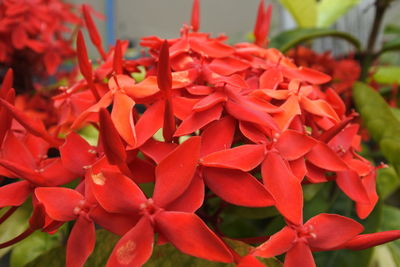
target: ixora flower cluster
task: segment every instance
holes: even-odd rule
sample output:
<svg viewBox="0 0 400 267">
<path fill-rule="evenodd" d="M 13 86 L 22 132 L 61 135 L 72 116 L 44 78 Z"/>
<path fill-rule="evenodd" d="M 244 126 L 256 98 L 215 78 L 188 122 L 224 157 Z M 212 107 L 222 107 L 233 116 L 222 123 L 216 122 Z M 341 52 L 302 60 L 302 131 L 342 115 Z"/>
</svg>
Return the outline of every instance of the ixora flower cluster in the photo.
<svg viewBox="0 0 400 267">
<path fill-rule="evenodd" d="M 5 67 L 11 67 L 18 75 L 18 88 L 27 86 L 25 80 L 31 80 L 33 76 L 40 76 L 45 77 L 55 74 L 59 65 L 66 59 L 71 59 L 76 55 L 72 46 L 73 42 L 73 26 L 76 30 L 82 22 L 80 18 L 75 15 L 73 11 L 75 7 L 73 5 L 64 3 L 59 0 L 4 0 L 0 2 L 0 64 Z M 34 88 L 27 88 L 30 90 Z"/>
<path fill-rule="evenodd" d="M 52 234 L 66 222 L 75 221 L 67 242 L 66 266 L 82 266 L 95 247 L 95 225 L 121 236 L 109 258 L 107 266 L 142 266 L 151 256 L 157 234 L 157 246 L 169 242 L 183 253 L 212 261 L 235 263 L 239 266 L 264 266 L 256 257 L 267 258 L 286 253 L 284 266 L 316 266 L 311 252 L 341 249 L 364 249 L 400 238 L 400 230 L 363 234 L 363 226 L 352 219 L 336 214 L 319 214 L 304 223 L 303 218 L 303 184 L 333 182 L 354 202 L 357 215 L 362 219 L 370 214 L 378 200 L 375 188 L 375 167 L 357 153 L 360 149 L 359 125 L 352 122 L 356 114 L 347 112 L 341 99 L 333 89 L 322 91 L 320 86 L 330 81 L 331 77 L 311 68 L 299 67 L 275 49 L 266 48 L 271 10 L 261 2 L 255 29 L 255 43 L 226 44 L 226 36 L 213 38 L 208 34 L 199 32 L 199 3 L 195 0 L 191 25 L 183 27 L 180 38 L 165 40 L 155 37 L 142 38 L 141 45 L 148 48 L 149 56 L 133 60 L 123 60 L 128 43 L 120 41 L 105 54 L 101 46 L 101 39 L 87 11 L 85 17 L 91 39 L 102 55 L 102 60 L 95 70 L 88 59 L 84 40 L 80 31 L 77 37 L 77 49 L 79 68 L 84 78 L 68 88 L 61 88 L 61 93 L 53 98 L 58 122 L 47 126 L 39 119 L 34 119 L 14 106 L 15 93 L 12 87 L 12 70 L 5 77 L 0 92 L 0 139 L 1 145 L 0 174 L 12 181 L 0 188 L 0 207 L 10 207 L 0 220 L 4 221 L 30 197 L 34 208 L 27 230 L 10 241 L 0 244 L 1 248 L 14 244 L 38 230 Z M 274 206 L 288 224 L 242 258 L 195 213 L 205 202 L 205 188 L 227 203 L 245 207 L 261 207 Z M 76 131 L 89 124 L 97 128 L 99 133 L 98 146 L 91 146 Z M 154 192 L 146 196 L 140 187 L 144 183 L 154 183 Z M 138 71 L 139 67 L 146 70 L 145 78 L 136 80 L 129 74 Z M 64 186 L 75 180 L 80 181 L 74 189 Z M 137 110 L 138 105 L 146 107 L 143 113 Z M 161 130 L 163 138 L 153 138 Z"/>
</svg>

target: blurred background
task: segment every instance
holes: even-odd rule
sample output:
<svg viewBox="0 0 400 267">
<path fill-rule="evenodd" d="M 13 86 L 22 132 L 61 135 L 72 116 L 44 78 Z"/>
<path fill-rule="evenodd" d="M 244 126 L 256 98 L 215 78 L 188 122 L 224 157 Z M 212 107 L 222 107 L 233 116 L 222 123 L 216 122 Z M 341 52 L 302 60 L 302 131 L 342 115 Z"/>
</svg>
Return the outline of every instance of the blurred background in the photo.
<svg viewBox="0 0 400 267">
<path fill-rule="evenodd" d="M 101 32 L 106 45 L 114 44 L 115 39 L 129 39 L 133 45 L 137 45 L 140 37 L 154 35 L 164 38 L 173 38 L 179 36 L 179 30 L 184 23 L 189 24 L 192 1 L 188 0 L 96 0 L 68 0 L 67 2 L 78 4 L 88 3 L 97 11 L 105 16 L 104 20 L 96 19 L 96 24 Z M 221 33 L 228 34 L 230 42 L 244 41 L 252 30 L 255 22 L 258 0 L 201 0 L 201 31 L 211 33 L 215 36 Z M 350 33 L 365 43 L 369 33 L 374 11 L 373 0 L 361 0 L 357 5 L 335 23 L 332 28 Z M 273 5 L 271 32 L 270 36 L 275 36 L 279 31 L 295 28 L 296 24 L 288 12 L 275 0 L 269 0 L 265 3 Z M 348 53 L 351 47 L 348 43 L 330 38 L 318 39 L 314 48 L 320 52 L 330 50 L 335 54 Z M 383 25 L 400 25 L 398 10 L 400 6 L 400 1 L 395 1 L 391 6 L 390 10 L 386 13 Z M 384 36 L 380 36 L 377 44 L 384 42 Z M 90 52 L 92 56 L 96 55 L 94 48 L 90 47 Z"/>
</svg>

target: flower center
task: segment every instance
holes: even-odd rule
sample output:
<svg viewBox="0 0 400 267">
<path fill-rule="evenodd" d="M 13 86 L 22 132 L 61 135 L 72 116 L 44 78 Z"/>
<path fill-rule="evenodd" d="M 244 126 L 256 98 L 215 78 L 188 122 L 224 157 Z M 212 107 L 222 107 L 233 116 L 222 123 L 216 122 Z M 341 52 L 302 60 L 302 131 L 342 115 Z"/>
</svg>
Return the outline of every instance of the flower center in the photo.
<svg viewBox="0 0 400 267">
<path fill-rule="evenodd" d="M 149 198 L 148 200 L 140 205 L 140 209 L 142 214 L 151 216 L 152 214 L 153 216 L 156 212 L 160 210 L 160 208 L 155 205 L 153 199 Z"/>
</svg>

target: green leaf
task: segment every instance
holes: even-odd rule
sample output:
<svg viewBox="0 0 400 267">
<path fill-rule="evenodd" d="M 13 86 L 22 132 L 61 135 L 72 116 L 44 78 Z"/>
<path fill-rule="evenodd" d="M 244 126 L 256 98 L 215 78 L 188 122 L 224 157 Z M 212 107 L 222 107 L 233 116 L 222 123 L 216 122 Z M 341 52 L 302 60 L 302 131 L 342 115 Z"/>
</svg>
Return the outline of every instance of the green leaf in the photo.
<svg viewBox="0 0 400 267">
<path fill-rule="evenodd" d="M 101 266 L 105 266 L 109 256 L 111 253 L 113 248 L 117 241 L 118 241 L 119 237 L 107 231 L 102 229 L 96 231 L 96 241 L 95 248 L 93 252 L 90 256 L 85 264 L 86 267 Z M 61 267 L 65 266 L 66 246 L 59 246 L 41 255 L 32 261 L 27 264 L 26 267 Z"/>
<path fill-rule="evenodd" d="M 48 266 L 55 267 L 64 267 L 65 265 L 65 248 L 64 246 L 61 246 L 54 248 L 47 252 L 39 256 L 32 261 L 25 265 L 25 267 L 50 267 Z"/>
<path fill-rule="evenodd" d="M 0 243 L 8 241 L 12 239 L 28 228 L 28 222 L 31 210 L 30 205 L 25 204 L 18 208 L 6 221 L 1 224 L 0 229 Z M 0 258 L 9 252 L 16 245 L 1 249 L 0 250 Z M 0 215 L 4 214 L 8 210 L 7 208 L 3 208 L 0 213 Z"/>
<path fill-rule="evenodd" d="M 170 267 L 179 266 L 202 267 L 233 267 L 236 265 L 232 263 L 230 264 L 209 261 L 202 259 L 190 256 L 182 253 L 170 244 L 166 244 L 161 246 L 155 246 L 153 252 L 152 256 L 147 263 L 142 266 L 147 267 Z M 240 255 L 243 256 L 247 254 L 251 250 L 252 246 L 240 241 L 225 238 L 224 241 Z M 259 258 L 262 262 L 266 264 L 270 267 L 280 267 L 284 266 L 275 258 L 267 259 L 263 259 Z"/>
<path fill-rule="evenodd" d="M 383 215 L 382 224 L 379 230 L 382 231 L 386 231 L 399 229 L 400 215 L 400 210 L 399 208 L 387 205 L 383 205 Z M 384 245 L 388 247 L 392 255 L 392 259 L 396 262 L 397 266 L 400 266 L 400 240 L 397 240 Z"/>
<path fill-rule="evenodd" d="M 399 266 L 396 262 L 393 256 L 393 254 L 389 246 L 390 245 L 382 245 L 375 248 L 374 256 L 371 263 L 371 266 L 376 266 L 393 267 L 397 267 Z"/>
<path fill-rule="evenodd" d="M 400 27 L 398 25 L 392 24 L 386 24 L 384 28 L 384 34 L 400 34 Z"/>
<path fill-rule="evenodd" d="M 42 254 L 61 244 L 62 238 L 64 237 L 65 231 L 62 227 L 54 234 L 50 235 L 47 233 L 37 231 L 27 238 L 19 243 L 13 248 L 10 259 L 10 267 L 22 267 Z"/>
<path fill-rule="evenodd" d="M 353 98 L 357 109 L 364 123 L 372 137 L 379 145 L 383 154 L 391 163 L 398 174 L 400 170 L 400 122 L 394 115 L 387 103 L 379 93 L 369 86 L 360 82 L 356 82 L 353 88 Z"/>
<path fill-rule="evenodd" d="M 338 266 L 345 267 L 368 267 L 372 258 L 373 252 L 373 248 L 360 251 L 342 250 L 318 252 L 314 254 L 317 266 L 332 267 Z M 348 197 L 341 192 L 334 203 L 327 213 L 333 213 L 356 219 L 354 212 L 354 205 Z M 378 231 L 382 216 L 382 203 L 378 202 L 375 208 L 368 218 L 361 222 L 364 226 L 365 229 L 363 233 L 370 233 Z"/>
<path fill-rule="evenodd" d="M 340 0 L 342 1 L 334 0 L 323 0 L 317 3 L 317 22 L 316 27 L 327 27 L 331 26 L 334 22 L 356 5 L 361 1 L 357 0 Z"/>
<path fill-rule="evenodd" d="M 396 83 L 399 84 L 400 82 L 400 67 L 396 66 L 381 66 L 377 67 L 374 74 L 373 75 L 373 79 L 378 83 L 383 84 L 387 84 L 391 85 Z"/>
<path fill-rule="evenodd" d="M 400 37 L 396 38 L 383 44 L 381 51 L 378 53 L 381 54 L 386 52 L 400 50 Z"/>
<path fill-rule="evenodd" d="M 135 72 L 131 73 L 132 78 L 134 78 L 136 82 L 137 83 L 138 83 L 144 80 L 146 75 L 146 68 L 143 66 L 139 66 L 136 68 L 140 71 L 139 72 Z"/>
<path fill-rule="evenodd" d="M 85 139 L 89 144 L 93 146 L 97 146 L 99 134 L 98 128 L 97 130 L 93 125 L 88 125 L 80 130 L 78 133 L 81 137 Z"/>
<path fill-rule="evenodd" d="M 226 212 L 227 212 L 231 214 L 235 214 L 239 216 L 240 217 L 250 219 L 260 219 L 273 217 L 279 215 L 279 213 L 275 207 L 269 207 L 251 208 L 247 207 L 233 206 L 234 205 L 227 207 Z"/>
<path fill-rule="evenodd" d="M 297 23 L 298 26 L 304 28 L 310 27 L 314 27 L 316 26 L 317 16 L 317 4 L 315 0 L 279 0 L 279 1 L 288 11 L 292 16 Z"/>
<path fill-rule="evenodd" d="M 269 46 L 273 47 L 285 52 L 294 47 L 302 43 L 315 39 L 325 37 L 334 37 L 342 39 L 350 43 L 358 50 L 359 50 L 361 46 L 359 41 L 353 36 L 347 33 L 334 30 L 330 29 L 320 29 L 314 28 L 304 29 L 296 29 L 282 32 L 273 38 L 272 38 Z"/>
<path fill-rule="evenodd" d="M 90 256 L 85 264 L 86 267 L 99 266 L 105 266 L 110 255 L 115 245 L 119 239 L 119 236 L 116 235 L 106 230 L 102 229 L 96 231 L 96 241 L 95 248 L 93 252 Z"/>
<path fill-rule="evenodd" d="M 389 167 L 387 168 L 383 168 L 378 170 L 377 175 L 377 185 L 380 197 L 384 199 L 390 195 L 398 189 L 400 185 L 400 180 L 396 172 L 393 167 Z"/>
</svg>

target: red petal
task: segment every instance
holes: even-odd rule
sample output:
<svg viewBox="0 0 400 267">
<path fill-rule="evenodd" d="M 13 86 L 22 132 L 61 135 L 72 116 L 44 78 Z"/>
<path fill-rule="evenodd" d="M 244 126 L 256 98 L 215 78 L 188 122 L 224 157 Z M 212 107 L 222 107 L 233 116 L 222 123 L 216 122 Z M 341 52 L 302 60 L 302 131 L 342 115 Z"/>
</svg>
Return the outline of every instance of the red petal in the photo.
<svg viewBox="0 0 400 267">
<path fill-rule="evenodd" d="M 209 67 L 212 71 L 224 76 L 228 76 L 233 74 L 237 72 L 243 71 L 250 67 L 250 65 L 244 61 L 241 60 L 233 57 L 227 57 L 229 58 L 218 59 L 214 59 L 209 65 Z"/>
<path fill-rule="evenodd" d="M 62 60 L 59 54 L 54 51 L 47 51 L 49 52 L 45 53 L 43 60 L 46 68 L 46 72 L 50 75 L 54 75 L 57 70 L 57 68 L 60 64 L 62 61 Z"/>
<path fill-rule="evenodd" d="M 154 237 L 154 233 L 153 228 L 150 221 L 148 217 L 142 217 L 142 219 L 128 232 L 120 239 L 114 248 L 106 266 L 111 267 L 142 266 L 150 257 L 152 253 L 153 247 Z"/>
<path fill-rule="evenodd" d="M 158 163 L 162 160 L 171 152 L 177 147 L 177 144 L 173 143 L 168 143 L 157 141 L 153 139 L 149 139 L 147 142 L 140 147 L 140 151 L 142 152 L 147 156 L 151 158 L 154 162 Z"/>
<path fill-rule="evenodd" d="M 2 158 L 22 166 L 26 168 L 35 169 L 37 167 L 35 159 L 25 144 L 14 135 L 12 131 L 8 131 L 3 146 L 1 150 L 2 154 Z"/>
<path fill-rule="evenodd" d="M 136 134 L 133 117 L 133 111 L 135 103 L 131 98 L 124 94 L 117 92 L 114 96 L 114 100 L 113 107 L 111 115 L 111 118 L 118 132 L 125 141 L 130 145 L 134 147 L 136 143 Z"/>
<path fill-rule="evenodd" d="M 333 149 L 340 149 L 345 151 L 349 150 L 353 143 L 353 141 L 357 135 L 357 133 L 359 129 L 359 125 L 357 124 L 350 125 L 346 127 L 350 122 L 350 121 L 354 118 L 350 117 L 338 124 L 338 125 L 343 126 L 337 130 L 335 128 L 337 128 L 337 125 L 333 126 L 332 130 L 330 129 L 318 138 L 323 142 L 328 142 L 329 146 Z M 335 131 L 330 136 L 332 137 L 328 138 L 323 138 L 325 134 L 331 131 L 335 129 Z M 341 125 L 344 121 L 347 124 Z"/>
<path fill-rule="evenodd" d="M 100 127 L 101 139 L 104 151 L 110 164 L 116 165 L 125 162 L 127 156 L 126 153 L 125 148 L 119 135 L 112 121 L 111 117 L 109 113 L 106 109 L 102 108 L 99 114 Z"/>
<path fill-rule="evenodd" d="M 266 258 L 270 258 L 284 253 L 293 247 L 294 242 L 297 237 L 296 232 L 291 228 L 286 226 L 281 230 L 273 235 L 265 242 L 256 248 L 253 254 L 254 256 L 258 256 Z"/>
<path fill-rule="evenodd" d="M 225 93 L 218 91 L 215 92 L 205 97 L 198 102 L 193 106 L 193 110 L 197 111 L 195 112 L 203 111 L 209 109 L 219 103 L 225 102 L 227 99 L 227 97 Z"/>
<path fill-rule="evenodd" d="M 400 230 L 393 230 L 391 231 L 387 231 L 369 234 L 367 234 L 359 235 L 351 239 L 344 244 L 344 245 L 340 247 L 343 248 L 354 250 L 362 250 L 366 249 L 386 243 L 400 238 Z"/>
<path fill-rule="evenodd" d="M 13 72 L 12 68 L 9 68 L 4 76 L 2 83 L 2 85 L 0 91 L 0 96 L 3 98 L 5 98 L 12 87 L 13 83 L 14 76 L 14 72 Z"/>
<path fill-rule="evenodd" d="M 210 123 L 206 129 L 201 134 L 202 138 L 201 157 L 217 151 L 226 149 L 231 147 L 235 131 L 235 122 L 233 118 L 229 116 L 227 116 L 217 121 Z"/>
<path fill-rule="evenodd" d="M 237 267 L 265 267 L 265 265 L 263 264 L 257 259 L 253 256 L 252 255 L 248 255 L 244 257 L 243 257 L 238 264 Z"/>
<path fill-rule="evenodd" d="M 153 95 L 159 91 L 159 89 L 157 83 L 157 77 L 155 76 L 149 76 L 144 79 L 144 80 L 137 84 L 133 84 L 129 87 L 125 87 L 124 89 L 128 95 L 135 99 L 148 97 L 149 96 Z"/>
<path fill-rule="evenodd" d="M 122 74 L 118 74 L 118 75 L 113 76 L 109 79 L 108 84 L 109 89 L 114 93 L 118 92 L 122 93 L 129 92 L 134 87 L 136 82 L 135 81 L 134 79 L 127 75 Z"/>
<path fill-rule="evenodd" d="M 204 183 L 202 178 L 196 173 L 191 183 L 188 187 L 183 194 L 166 206 L 165 210 L 175 211 L 190 212 L 194 212 L 202 206 L 204 198 Z"/>
<path fill-rule="evenodd" d="M 86 120 L 88 120 L 88 117 L 93 114 L 99 112 L 101 108 L 106 108 L 112 103 L 113 99 L 113 95 L 111 91 L 109 91 L 101 97 L 101 99 L 95 104 L 91 106 L 85 110 L 81 113 L 79 115 L 75 120 L 71 126 L 71 130 L 79 129 Z"/>
<path fill-rule="evenodd" d="M 65 168 L 60 158 L 50 158 L 43 162 L 43 168 L 39 170 L 42 177 L 43 177 L 46 183 L 50 186 L 57 186 L 64 185 L 76 179 L 76 175 Z"/>
<path fill-rule="evenodd" d="M 284 266 L 287 267 L 316 267 L 315 262 L 309 246 L 303 242 L 299 241 L 301 242 L 296 242 L 295 246 L 288 251 L 285 258 Z"/>
<path fill-rule="evenodd" d="M 191 94 L 196 95 L 208 95 L 212 93 L 213 91 L 212 87 L 207 86 L 203 85 L 191 85 L 193 86 L 189 86 L 185 89 Z"/>
<path fill-rule="evenodd" d="M 358 216 L 362 219 L 364 219 L 371 213 L 375 206 L 378 200 L 378 196 L 376 190 L 376 172 L 372 171 L 369 175 L 365 176 L 362 180 L 364 187 L 367 191 L 368 197 L 369 195 L 370 204 L 365 205 L 367 204 L 356 203 L 356 211 Z"/>
<path fill-rule="evenodd" d="M 23 204 L 33 190 L 33 188 L 29 182 L 27 181 L 18 181 L 20 182 L 15 182 L 10 184 L 4 185 L 0 187 L 0 194 L 1 196 L 0 201 L 0 208 L 10 206 L 19 206 Z"/>
<path fill-rule="evenodd" d="M 81 137 L 77 133 L 71 132 L 66 138 L 64 144 L 60 148 L 61 159 L 64 166 L 71 171 L 80 176 L 83 176 L 86 171 L 86 167 L 91 165 L 96 159 L 96 150 L 91 146 Z"/>
<path fill-rule="evenodd" d="M 279 128 L 270 115 L 265 112 L 262 112 L 254 109 L 250 109 L 245 106 L 239 104 L 231 101 L 227 101 L 225 107 L 228 113 L 239 120 L 242 120 L 262 125 L 274 130 L 279 131 Z"/>
<path fill-rule="evenodd" d="M 348 170 L 348 168 L 346 164 L 336 153 L 332 151 L 330 147 L 325 144 L 321 142 L 317 142 L 317 143 L 306 156 L 307 160 L 308 160 L 316 166 L 326 170 L 333 171 L 344 171 Z"/>
<path fill-rule="evenodd" d="M 172 87 L 172 77 L 170 65 L 169 60 L 169 48 L 168 41 L 166 40 L 165 39 L 160 49 L 157 78 L 157 83 L 160 90 L 170 90 Z"/>
<path fill-rule="evenodd" d="M 140 146 L 144 143 L 150 138 L 162 127 L 163 123 L 164 101 L 160 101 L 147 108 L 136 124 L 136 128 L 137 140 L 136 147 Z"/>
<path fill-rule="evenodd" d="M 305 159 L 303 158 L 299 158 L 299 159 L 291 161 L 289 161 L 290 168 L 295 176 L 300 180 L 298 181 L 302 181 L 307 173 L 307 169 Z"/>
<path fill-rule="evenodd" d="M 260 76 L 259 80 L 259 84 L 260 82 L 259 88 L 264 89 L 275 89 L 278 85 L 279 83 L 283 82 L 283 76 L 281 70 L 280 70 L 276 68 L 272 68 L 267 70 Z"/>
<path fill-rule="evenodd" d="M 134 160 L 130 161 L 128 166 L 132 173 L 130 177 L 138 184 L 141 183 L 155 182 L 155 167 L 152 163 L 147 160 L 146 160 L 136 157 Z"/>
<path fill-rule="evenodd" d="M 218 41 L 211 40 L 209 41 L 200 40 L 200 39 L 191 38 L 189 40 L 191 48 L 196 52 L 204 56 L 210 57 L 213 58 L 220 58 L 227 57 L 233 54 L 235 50 L 234 49 L 233 47 L 229 46 Z"/>
<path fill-rule="evenodd" d="M 301 224 L 303 220 L 302 216 L 303 200 L 302 188 L 300 182 L 293 174 L 286 164 L 282 157 L 277 153 L 273 152 L 269 152 L 265 160 L 262 164 L 262 175 L 264 183 L 268 191 L 272 196 L 274 198 L 276 207 L 286 219 L 297 225 Z"/>
<path fill-rule="evenodd" d="M 192 11 L 191 20 L 191 24 L 193 32 L 197 32 L 199 28 L 200 24 L 200 5 L 199 0 L 194 0 L 193 2 Z"/>
<path fill-rule="evenodd" d="M 253 176 L 245 172 L 235 170 L 212 168 L 203 168 L 204 178 L 208 187 L 217 195 L 227 202 L 240 206 L 253 207 L 262 207 L 274 205 L 274 201 L 271 196 L 262 184 Z"/>
<path fill-rule="evenodd" d="M 99 51 L 104 61 L 106 58 L 106 56 L 102 46 L 102 42 L 101 38 L 89 12 L 89 9 L 87 5 L 83 5 L 82 8 L 83 13 L 86 25 L 88 29 L 90 37 L 93 43 Z"/>
<path fill-rule="evenodd" d="M 53 145 L 58 146 L 59 142 L 48 133 L 42 121 L 30 117 L 23 112 L 19 110 L 12 105 L 4 99 L 0 98 L 0 105 L 1 105 L 8 110 L 19 123 L 28 131 L 32 134 L 41 138 L 47 141 Z"/>
<path fill-rule="evenodd" d="M 89 215 L 98 225 L 107 230 L 118 235 L 122 236 L 135 226 L 138 221 L 141 217 L 137 218 L 131 214 L 124 214 L 110 213 L 106 211 L 99 205 L 96 207 L 91 209 Z"/>
<path fill-rule="evenodd" d="M 293 130 L 285 130 L 278 139 L 275 147 L 279 150 L 280 154 L 287 160 L 294 160 L 299 158 L 303 156 L 310 151 L 312 147 L 316 144 L 316 141 L 312 138 L 306 135 Z"/>
<path fill-rule="evenodd" d="M 176 212 L 159 212 L 155 218 L 157 227 L 162 235 L 166 238 L 176 247 L 181 251 L 186 254 L 213 261 L 225 262 L 228 263 L 233 261 L 232 256 L 229 250 L 225 245 L 207 226 L 201 219 L 194 214 L 190 213 Z"/>
<path fill-rule="evenodd" d="M 28 39 L 29 39 L 26 31 L 22 25 L 20 23 L 20 25 L 16 27 L 12 32 L 11 30 L 11 40 L 14 47 L 19 50 L 24 48 Z"/>
<path fill-rule="evenodd" d="M 162 131 L 163 137 L 166 142 L 172 142 L 174 133 L 176 129 L 176 125 L 173 108 L 171 101 L 171 99 L 166 99 L 164 109 L 164 117 Z"/>
<path fill-rule="evenodd" d="M 337 172 L 336 181 L 337 184 L 342 191 L 350 198 L 354 201 L 363 204 L 370 204 L 369 198 L 362 182 L 362 178 L 355 172 L 350 170 L 349 171 L 339 172 Z"/>
<path fill-rule="evenodd" d="M 325 101 L 321 99 L 313 100 L 311 100 L 306 97 L 302 97 L 300 101 L 301 108 L 312 114 L 320 116 L 329 118 L 335 121 L 335 122 L 339 122 L 340 120 L 338 116 L 332 107 Z"/>
<path fill-rule="evenodd" d="M 153 198 L 157 206 L 164 207 L 182 194 L 187 189 L 191 182 L 197 166 L 200 152 L 201 138 L 199 137 L 192 137 L 179 146 L 160 162 L 156 168 L 156 181 L 153 196 Z"/>
<path fill-rule="evenodd" d="M 140 188 L 129 178 L 117 172 L 103 171 L 103 172 L 88 174 L 87 178 L 91 184 L 92 190 L 97 200 L 104 209 L 113 213 L 127 213 L 136 212 L 139 210 L 139 206 L 147 200 Z"/>
<path fill-rule="evenodd" d="M 80 206 L 84 200 L 84 197 L 79 193 L 73 189 L 57 187 L 40 187 L 35 189 L 35 195 L 41 204 L 42 203 L 45 207 L 46 213 L 53 219 L 59 221 L 68 221 L 76 219 L 77 215 L 75 212 L 76 208 Z"/>
<path fill-rule="evenodd" d="M 221 105 L 217 105 L 213 107 L 204 111 L 196 112 L 194 112 L 182 122 L 175 132 L 174 136 L 181 136 L 190 134 L 194 132 L 208 124 L 213 121 L 218 120 L 221 116 L 222 111 L 223 109 Z"/>
<path fill-rule="evenodd" d="M 330 81 L 331 77 L 328 75 L 313 69 L 305 67 L 302 67 L 298 68 L 282 68 L 284 75 L 285 76 L 290 79 L 297 79 L 308 82 L 314 84 L 322 84 Z"/>
<path fill-rule="evenodd" d="M 90 62 L 89 61 L 85 43 L 84 38 L 81 31 L 79 31 L 77 37 L 77 50 L 78 62 L 80 70 L 82 74 L 85 78 L 88 81 L 92 81 L 92 66 Z"/>
<path fill-rule="evenodd" d="M 114 71 L 117 75 L 123 73 L 123 58 L 121 46 L 121 42 L 122 41 L 118 40 L 116 41 L 116 45 L 114 49 L 113 67 Z"/>
<path fill-rule="evenodd" d="M 273 114 L 273 117 L 277 124 L 279 125 L 280 129 L 285 130 L 288 128 L 292 121 L 295 117 L 296 116 L 301 114 L 301 110 L 299 105 L 297 96 L 292 95 L 287 99 L 285 103 L 280 106 L 280 107 L 283 111 L 279 113 Z"/>
<path fill-rule="evenodd" d="M 267 136 L 270 131 L 268 129 L 264 129 L 267 127 L 262 127 L 256 124 L 248 122 L 243 121 L 239 121 L 239 128 L 241 133 L 248 139 L 255 143 L 258 143 L 265 144 L 269 142 L 269 140 Z"/>
<path fill-rule="evenodd" d="M 34 171 L 39 171 L 37 170 L 32 170 L 31 168 L 27 168 L 22 165 L 20 165 L 10 161 L 0 159 L 0 165 L 9 171 L 17 175 L 17 177 L 21 178 L 30 182 L 37 185 L 48 185 L 47 181 L 39 174 Z"/>
<path fill-rule="evenodd" d="M 93 221 L 88 219 L 83 216 L 79 216 L 74 226 L 73 227 L 68 239 L 66 253 L 66 267 L 83 266 L 87 259 L 90 255 L 94 249 L 96 237 L 95 228 Z"/>
<path fill-rule="evenodd" d="M 205 166 L 225 168 L 234 169 L 245 171 L 249 171 L 253 169 L 259 165 L 264 158 L 265 149 L 265 145 L 242 145 L 237 147 L 223 150 L 215 152 L 206 156 L 201 159 L 201 164 Z"/>
<path fill-rule="evenodd" d="M 355 237 L 357 235 L 363 231 L 363 226 L 359 223 L 349 218 L 342 216 L 334 214 L 328 214 L 322 213 L 312 218 L 305 223 L 305 226 L 308 226 L 313 236 L 307 239 L 310 246 L 314 249 L 328 250 L 336 247 Z"/>
</svg>

